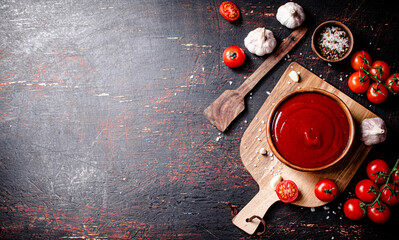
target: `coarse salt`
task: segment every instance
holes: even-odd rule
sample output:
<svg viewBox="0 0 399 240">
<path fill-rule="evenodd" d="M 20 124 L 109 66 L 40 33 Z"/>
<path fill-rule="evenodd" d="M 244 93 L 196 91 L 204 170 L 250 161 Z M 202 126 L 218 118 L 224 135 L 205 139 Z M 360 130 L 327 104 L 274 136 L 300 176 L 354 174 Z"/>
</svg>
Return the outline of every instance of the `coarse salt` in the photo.
<svg viewBox="0 0 399 240">
<path fill-rule="evenodd" d="M 342 36 L 346 36 L 346 33 L 342 30 L 336 27 L 327 27 L 326 29 L 325 27 L 325 32 L 323 32 L 322 37 L 320 41 L 321 46 L 324 47 L 328 48 L 332 50 L 335 50 L 340 53 L 344 52 L 346 50 L 345 48 L 349 47 L 348 38 Z"/>
</svg>

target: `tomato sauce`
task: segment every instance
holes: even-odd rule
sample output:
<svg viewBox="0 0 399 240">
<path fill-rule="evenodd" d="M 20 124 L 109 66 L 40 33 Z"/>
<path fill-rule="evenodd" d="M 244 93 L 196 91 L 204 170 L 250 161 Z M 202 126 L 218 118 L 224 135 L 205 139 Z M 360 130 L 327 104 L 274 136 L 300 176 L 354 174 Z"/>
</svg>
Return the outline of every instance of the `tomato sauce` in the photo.
<svg viewBox="0 0 399 240">
<path fill-rule="evenodd" d="M 272 139 L 277 150 L 286 160 L 300 167 L 307 168 L 318 168 L 329 164 L 338 158 L 348 145 L 350 128 L 348 120 L 345 113 L 337 102 L 333 99 L 320 93 L 308 92 L 292 95 L 280 105 L 274 115 L 271 128 Z"/>
</svg>

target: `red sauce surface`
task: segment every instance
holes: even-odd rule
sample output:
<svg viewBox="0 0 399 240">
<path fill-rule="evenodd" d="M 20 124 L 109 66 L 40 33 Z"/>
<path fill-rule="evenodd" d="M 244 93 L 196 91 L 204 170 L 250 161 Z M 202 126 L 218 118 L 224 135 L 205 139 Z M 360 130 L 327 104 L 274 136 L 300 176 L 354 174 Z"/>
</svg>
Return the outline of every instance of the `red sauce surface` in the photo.
<svg viewBox="0 0 399 240">
<path fill-rule="evenodd" d="M 335 100 L 329 97 L 319 93 L 300 93 L 289 98 L 280 105 L 275 113 L 271 128 L 273 142 L 280 154 L 288 161 L 300 167 L 315 168 L 327 165 L 335 160 L 344 150 L 347 145 L 349 137 L 349 122 L 344 112 Z"/>
</svg>

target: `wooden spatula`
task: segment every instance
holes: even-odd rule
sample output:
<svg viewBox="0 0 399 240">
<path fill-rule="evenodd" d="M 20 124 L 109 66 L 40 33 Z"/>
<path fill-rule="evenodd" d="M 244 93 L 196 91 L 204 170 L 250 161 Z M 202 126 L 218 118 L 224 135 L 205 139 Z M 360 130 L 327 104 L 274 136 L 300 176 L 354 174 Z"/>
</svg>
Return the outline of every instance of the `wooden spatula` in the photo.
<svg viewBox="0 0 399 240">
<path fill-rule="evenodd" d="M 204 115 L 216 128 L 223 132 L 224 132 L 229 125 L 245 108 L 244 98 L 256 85 L 300 40 L 304 36 L 307 31 L 307 27 L 304 26 L 297 29 L 290 34 L 277 48 L 260 66 L 250 77 L 246 79 L 240 87 L 235 90 L 227 90 L 220 95 L 215 101 L 204 110 Z"/>
</svg>

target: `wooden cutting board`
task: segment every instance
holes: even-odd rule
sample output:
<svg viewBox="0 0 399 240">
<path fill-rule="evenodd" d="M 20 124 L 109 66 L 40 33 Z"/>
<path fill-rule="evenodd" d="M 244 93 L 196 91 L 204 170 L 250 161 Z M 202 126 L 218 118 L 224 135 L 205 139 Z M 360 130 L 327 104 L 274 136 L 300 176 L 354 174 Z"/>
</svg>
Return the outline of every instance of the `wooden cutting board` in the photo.
<svg viewBox="0 0 399 240">
<path fill-rule="evenodd" d="M 293 62 L 286 70 L 265 102 L 243 135 L 240 146 L 240 153 L 243 164 L 258 184 L 260 189 L 253 199 L 234 217 L 233 223 L 240 228 L 250 234 L 254 233 L 260 222 L 257 218 L 250 222 L 245 221 L 252 216 L 257 215 L 263 218 L 268 208 L 279 199 L 274 190 L 269 185 L 270 180 L 277 174 L 281 175 L 284 180 L 292 180 L 297 184 L 300 194 L 297 200 L 291 204 L 306 207 L 317 207 L 328 203 L 317 199 L 314 194 L 314 188 L 317 182 L 323 178 L 328 178 L 334 180 L 338 186 L 339 192 L 343 192 L 371 149 L 371 147 L 365 145 L 359 140 L 358 129 L 351 149 L 347 157 L 342 160 L 337 164 L 327 169 L 316 172 L 303 172 L 295 170 L 283 164 L 274 156 L 260 154 L 259 150 L 264 147 L 270 154 L 271 152 L 266 139 L 266 126 L 267 118 L 274 104 L 281 98 L 288 93 L 300 88 L 318 88 L 326 90 L 338 96 L 348 106 L 354 119 L 357 128 L 363 119 L 377 117 L 376 115 L 335 88 L 331 85 L 297 63 Z M 292 70 L 300 73 L 300 82 L 296 83 L 291 80 L 288 75 Z"/>
</svg>

